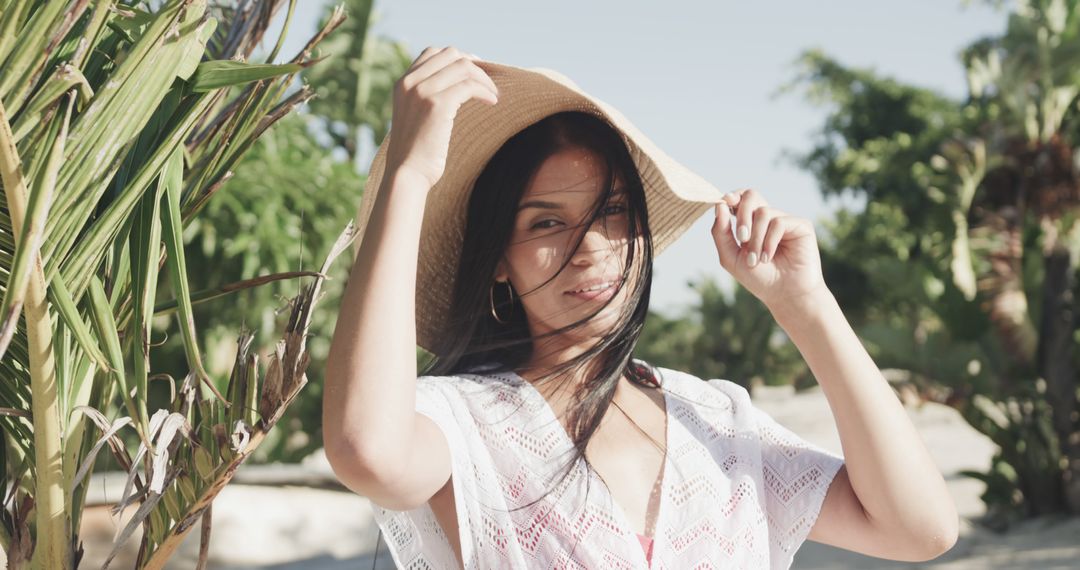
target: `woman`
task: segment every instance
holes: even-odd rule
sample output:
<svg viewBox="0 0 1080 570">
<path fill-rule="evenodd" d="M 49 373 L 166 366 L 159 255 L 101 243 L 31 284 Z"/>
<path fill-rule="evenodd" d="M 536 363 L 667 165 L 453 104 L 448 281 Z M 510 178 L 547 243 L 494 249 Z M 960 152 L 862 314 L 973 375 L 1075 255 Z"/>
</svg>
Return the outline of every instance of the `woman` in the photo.
<svg viewBox="0 0 1080 570">
<path fill-rule="evenodd" d="M 324 407 L 325 448 L 336 475 L 351 489 L 369 498 L 399 567 L 528 568 L 787 568 L 805 538 L 875 556 L 900 560 L 928 560 L 952 548 L 959 520 L 944 482 L 898 400 L 849 326 L 823 280 L 813 224 L 771 207 L 755 189 L 723 194 L 661 152 L 617 111 L 584 93 L 568 79 L 550 70 L 525 70 L 478 60 L 453 48 L 425 49 L 395 86 L 392 130 L 373 160 L 360 216 L 363 233 L 328 357 Z M 650 365 L 631 356 L 648 308 L 652 259 L 709 209 L 715 216 L 712 232 L 721 266 L 765 304 L 804 356 L 831 404 L 845 457 L 819 449 L 779 425 L 753 405 L 744 389 L 731 382 Z M 417 378 L 416 343 L 438 357 Z"/>
</svg>

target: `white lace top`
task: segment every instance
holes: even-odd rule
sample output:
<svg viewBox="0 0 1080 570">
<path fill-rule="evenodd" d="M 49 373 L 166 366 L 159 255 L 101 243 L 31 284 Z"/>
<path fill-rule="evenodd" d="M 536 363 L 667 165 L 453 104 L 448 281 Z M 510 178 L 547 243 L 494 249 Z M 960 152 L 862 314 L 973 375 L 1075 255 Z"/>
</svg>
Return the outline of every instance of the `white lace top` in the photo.
<svg viewBox="0 0 1080 570">
<path fill-rule="evenodd" d="M 572 441 L 539 391 L 516 373 L 473 371 L 479 373 L 440 377 L 418 377 L 416 409 L 439 425 L 449 443 L 461 549 L 466 569 L 650 569 L 636 533 L 598 475 L 579 462 L 561 485 L 544 499 L 526 507 L 550 489 L 573 451 Z M 829 485 L 844 459 L 804 441 L 753 405 L 745 388 L 723 378 L 704 381 L 690 374 L 654 366 L 665 395 L 667 418 L 667 450 L 654 535 L 651 569 L 788 568 L 815 521 Z M 448 569 L 460 567 L 450 545 L 428 504 L 406 512 L 371 506 L 397 567 L 405 569 Z"/>
</svg>

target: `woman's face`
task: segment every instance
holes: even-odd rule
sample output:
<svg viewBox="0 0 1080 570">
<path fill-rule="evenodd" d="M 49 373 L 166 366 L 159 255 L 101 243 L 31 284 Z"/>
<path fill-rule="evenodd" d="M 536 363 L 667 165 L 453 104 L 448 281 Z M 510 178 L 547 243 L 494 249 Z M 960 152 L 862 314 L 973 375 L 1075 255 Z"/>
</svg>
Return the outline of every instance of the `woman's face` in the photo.
<svg viewBox="0 0 1080 570">
<path fill-rule="evenodd" d="M 615 295 L 610 304 L 585 326 L 568 332 L 573 342 L 599 337 L 611 330 L 632 286 L 620 282 L 628 246 L 629 220 L 624 180 L 617 174 L 613 193 L 598 217 L 587 230 L 578 249 L 571 252 L 593 205 L 605 189 L 603 159 L 588 149 L 572 148 L 554 154 L 542 163 L 519 203 L 510 244 L 496 270 L 495 279 L 501 282 L 509 280 L 518 296 L 514 300 L 523 304 L 532 336 L 554 330 L 582 319 L 599 309 L 607 298 Z M 614 286 L 603 292 L 583 295 L 572 293 L 595 281 L 613 282 Z M 571 260 L 562 271 L 552 279 L 568 256 Z M 642 240 L 639 236 L 634 255 L 640 254 Z"/>
</svg>

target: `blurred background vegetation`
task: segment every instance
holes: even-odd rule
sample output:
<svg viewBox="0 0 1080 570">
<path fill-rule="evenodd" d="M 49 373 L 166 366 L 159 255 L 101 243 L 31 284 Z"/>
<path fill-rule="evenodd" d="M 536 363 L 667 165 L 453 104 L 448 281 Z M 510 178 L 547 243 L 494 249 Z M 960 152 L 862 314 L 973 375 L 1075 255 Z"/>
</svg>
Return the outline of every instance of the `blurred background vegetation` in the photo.
<svg viewBox="0 0 1080 570">
<path fill-rule="evenodd" d="M 862 212 L 842 212 L 828 226 L 827 278 L 881 368 L 903 370 L 926 397 L 952 405 L 975 427 L 1001 447 L 989 473 L 968 473 L 985 481 L 989 523 L 1000 528 L 1021 517 L 1054 513 L 1080 514 L 1080 415 L 1078 411 L 1080 323 L 1076 309 L 1080 240 L 1080 178 L 1078 174 L 1078 95 L 1080 91 L 1080 15 L 1077 1 L 1034 0 L 1014 3 L 1004 34 L 975 42 L 963 52 L 969 94 L 965 100 L 955 100 L 860 69 L 847 68 L 823 53 L 809 52 L 802 57 L 803 73 L 784 89 L 798 89 L 830 110 L 813 150 L 797 159 L 817 177 L 823 194 L 850 192 L 867 197 Z"/>
</svg>

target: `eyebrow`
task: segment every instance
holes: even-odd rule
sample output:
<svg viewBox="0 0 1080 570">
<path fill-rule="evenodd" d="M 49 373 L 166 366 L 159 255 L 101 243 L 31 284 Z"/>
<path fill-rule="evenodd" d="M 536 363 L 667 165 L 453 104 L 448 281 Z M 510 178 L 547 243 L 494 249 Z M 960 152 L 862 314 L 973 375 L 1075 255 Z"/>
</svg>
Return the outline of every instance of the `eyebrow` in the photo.
<svg viewBox="0 0 1080 570">
<path fill-rule="evenodd" d="M 518 213 L 528 208 L 553 209 L 558 209 L 564 206 L 560 203 L 541 200 L 531 200 L 522 203 L 518 208 Z M 612 197 L 620 197 L 626 194 L 625 188 L 615 190 L 612 194 Z"/>
</svg>

